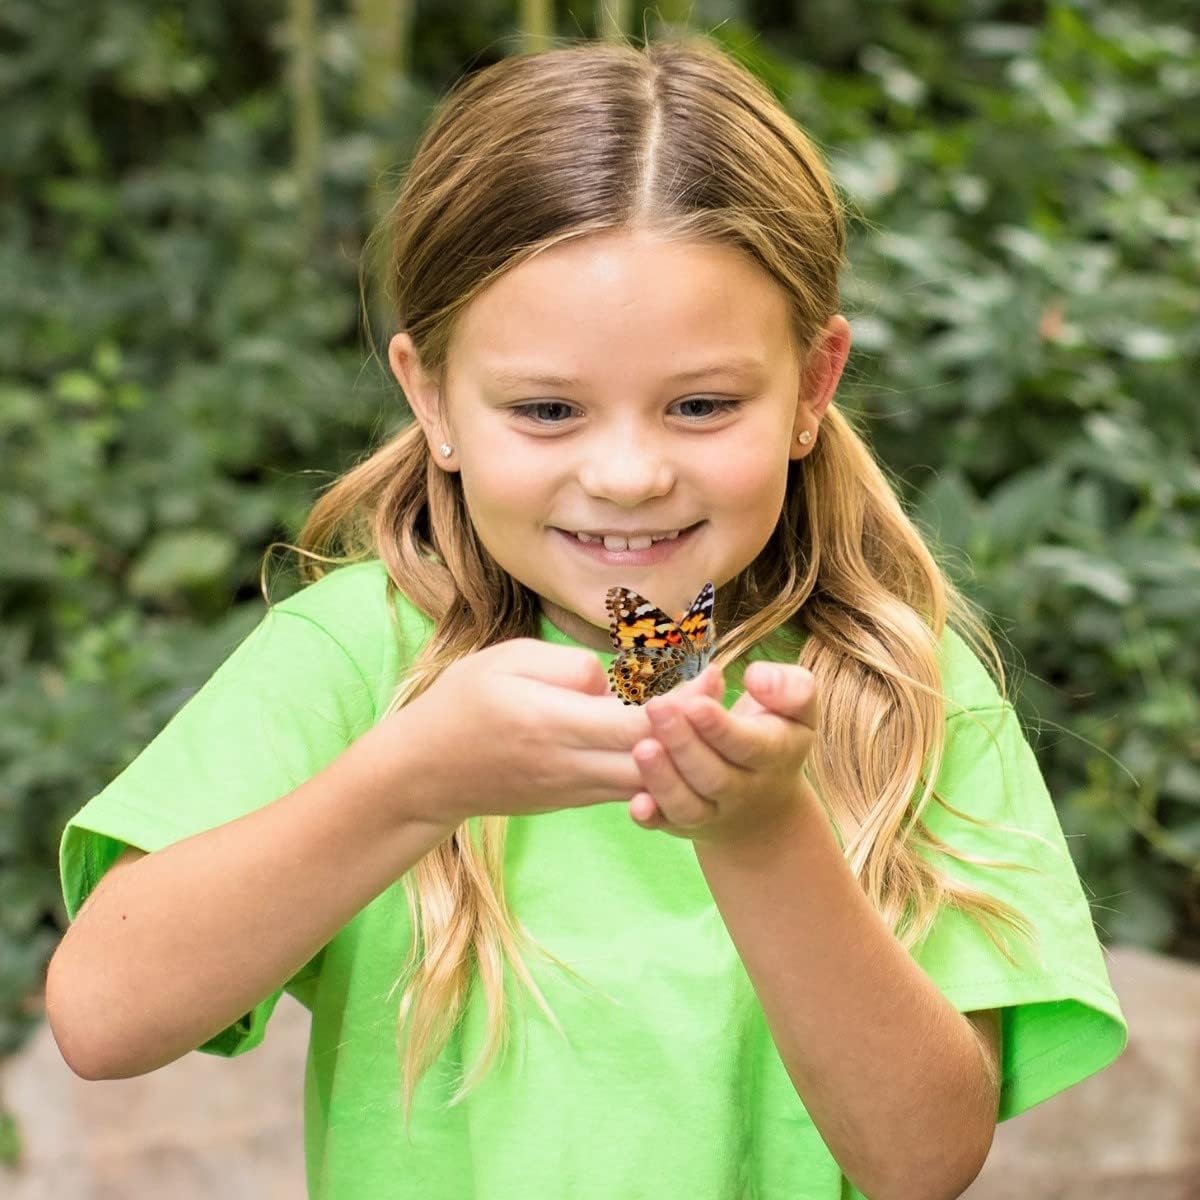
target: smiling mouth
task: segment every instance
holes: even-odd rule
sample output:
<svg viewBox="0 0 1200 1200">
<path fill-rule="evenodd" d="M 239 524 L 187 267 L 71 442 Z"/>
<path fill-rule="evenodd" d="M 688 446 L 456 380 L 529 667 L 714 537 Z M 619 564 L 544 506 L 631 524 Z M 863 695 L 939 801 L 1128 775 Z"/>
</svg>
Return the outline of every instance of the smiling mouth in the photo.
<svg viewBox="0 0 1200 1200">
<path fill-rule="evenodd" d="M 624 539 L 614 539 L 607 542 L 604 538 L 591 536 L 581 537 L 574 532 L 555 527 L 554 531 L 564 538 L 566 543 L 594 559 L 613 565 L 637 566 L 654 564 L 672 556 L 682 544 L 688 541 L 705 522 L 703 520 L 677 530 L 673 530 L 660 537 L 648 536 L 633 539 L 633 545 Z"/>
<path fill-rule="evenodd" d="M 620 552 L 626 550 L 644 550 L 663 541 L 672 541 L 690 532 L 701 522 L 696 522 L 691 525 L 657 534 L 636 536 L 631 538 L 615 535 L 590 534 L 583 531 L 559 530 L 585 544 L 602 544 L 611 552 Z"/>
</svg>

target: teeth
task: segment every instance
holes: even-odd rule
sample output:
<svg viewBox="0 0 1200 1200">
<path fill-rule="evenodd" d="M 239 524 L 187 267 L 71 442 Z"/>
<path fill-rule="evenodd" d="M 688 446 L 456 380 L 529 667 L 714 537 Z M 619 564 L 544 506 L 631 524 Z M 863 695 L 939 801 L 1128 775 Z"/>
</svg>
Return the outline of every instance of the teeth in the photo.
<svg viewBox="0 0 1200 1200">
<path fill-rule="evenodd" d="M 575 537 L 584 543 L 603 542 L 608 551 L 642 550 L 647 549 L 654 543 L 664 540 L 674 540 L 678 538 L 680 531 L 676 530 L 660 536 L 639 536 L 628 539 L 613 535 L 605 535 L 603 538 L 576 531 Z"/>
</svg>

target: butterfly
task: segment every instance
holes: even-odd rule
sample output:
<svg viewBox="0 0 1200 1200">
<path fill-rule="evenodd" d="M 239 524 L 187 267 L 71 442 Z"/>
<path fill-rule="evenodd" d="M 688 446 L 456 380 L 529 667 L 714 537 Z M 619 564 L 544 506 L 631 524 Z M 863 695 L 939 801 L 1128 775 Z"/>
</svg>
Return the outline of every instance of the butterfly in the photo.
<svg viewBox="0 0 1200 1200">
<path fill-rule="evenodd" d="M 611 686 L 625 704 L 643 704 L 650 698 L 668 692 L 679 683 L 697 677 L 709 662 L 715 642 L 715 626 L 712 619 L 714 584 L 708 582 L 678 622 L 636 592 L 624 587 L 613 587 L 606 593 L 606 607 L 611 616 L 610 635 L 618 653 L 609 670 Z"/>
</svg>

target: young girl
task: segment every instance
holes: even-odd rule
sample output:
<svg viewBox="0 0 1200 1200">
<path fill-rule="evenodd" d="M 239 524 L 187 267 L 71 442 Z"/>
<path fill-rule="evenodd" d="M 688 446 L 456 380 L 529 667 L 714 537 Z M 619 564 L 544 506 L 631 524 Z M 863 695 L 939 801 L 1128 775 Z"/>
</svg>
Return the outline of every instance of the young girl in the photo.
<svg viewBox="0 0 1200 1200">
<path fill-rule="evenodd" d="M 229 1057 L 256 1047 L 284 989 L 312 1011 L 304 1109 L 309 1195 L 332 1200 L 635 1200 L 934 1199 L 959 1195 L 984 1162 L 996 1125 L 1109 1064 L 1123 1049 L 1126 1029 L 1052 803 L 1014 710 L 976 653 L 1004 669 L 983 624 L 940 570 L 848 416 L 831 402 L 850 344 L 838 297 L 844 215 L 819 155 L 761 84 L 702 37 L 647 46 L 584 43 L 504 61 L 470 77 L 445 100 L 420 144 L 390 218 L 391 366 L 417 418 L 321 497 L 299 537 L 307 588 L 277 604 L 149 746 L 67 824 L 60 852 L 71 924 L 47 975 L 48 1018 L 67 1062 L 89 1080 L 144 1074 L 195 1048 Z M 669 673 L 671 618 L 687 611 L 684 668 L 703 665 L 708 582 L 718 646 L 701 674 Z M 615 695 L 616 637 L 632 673 Z"/>
</svg>

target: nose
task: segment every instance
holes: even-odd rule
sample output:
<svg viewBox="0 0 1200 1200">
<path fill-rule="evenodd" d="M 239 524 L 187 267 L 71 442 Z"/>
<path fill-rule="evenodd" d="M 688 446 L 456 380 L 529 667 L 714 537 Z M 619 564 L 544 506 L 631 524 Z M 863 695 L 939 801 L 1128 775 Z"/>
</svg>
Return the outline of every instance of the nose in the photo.
<svg viewBox="0 0 1200 1200">
<path fill-rule="evenodd" d="M 666 452 L 656 437 L 628 432 L 622 435 L 607 439 L 597 439 L 588 446 L 578 474 L 581 486 L 590 496 L 609 501 L 622 507 L 634 508 L 647 500 L 667 494 L 674 484 L 675 472 Z"/>
</svg>

